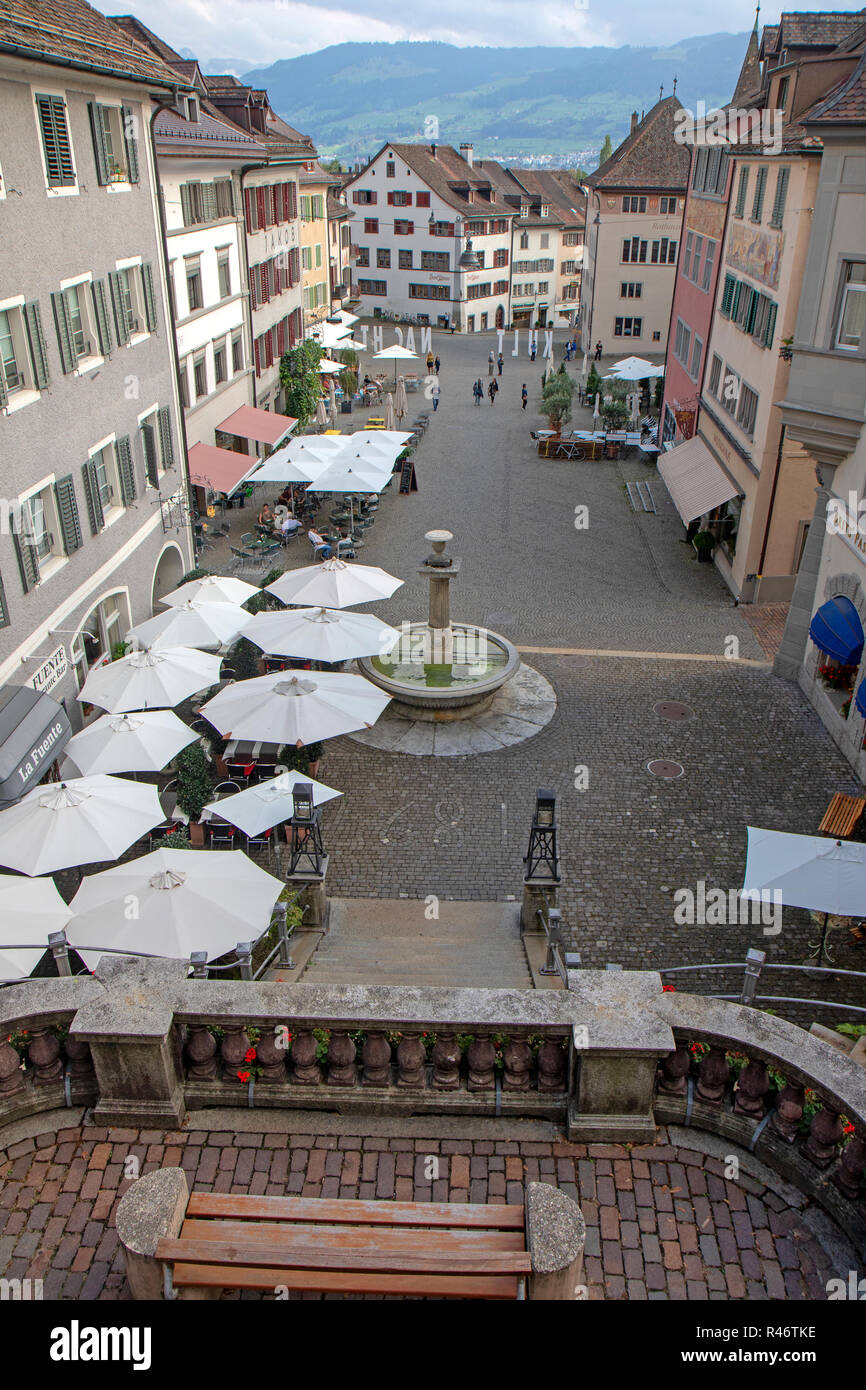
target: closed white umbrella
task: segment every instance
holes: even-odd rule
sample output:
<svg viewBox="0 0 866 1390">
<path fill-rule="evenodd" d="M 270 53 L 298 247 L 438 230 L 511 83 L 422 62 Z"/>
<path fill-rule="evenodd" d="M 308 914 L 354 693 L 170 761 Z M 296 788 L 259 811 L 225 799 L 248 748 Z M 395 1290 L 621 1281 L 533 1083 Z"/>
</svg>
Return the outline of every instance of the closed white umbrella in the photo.
<svg viewBox="0 0 866 1390">
<path fill-rule="evenodd" d="M 338 416 L 335 387 L 333 379 L 329 382 L 329 405 L 328 410 L 330 423 L 333 428 L 337 428 Z"/>
<path fill-rule="evenodd" d="M 11 980 L 28 977 L 48 948 L 48 934 L 64 930 L 76 913 L 65 903 L 51 878 L 33 878 L 0 874 L 0 980 Z"/>
<path fill-rule="evenodd" d="M 378 567 L 332 558 L 322 563 L 285 572 L 265 590 L 287 604 L 306 604 L 340 609 L 354 605 L 390 597 L 404 582 Z"/>
<path fill-rule="evenodd" d="M 331 428 L 335 429 L 339 428 L 339 420 L 336 400 L 332 398 L 329 408 L 329 421 Z"/>
<path fill-rule="evenodd" d="M 238 605 L 214 602 L 200 602 L 193 600 L 160 613 L 131 629 L 129 635 L 143 647 L 159 650 L 168 647 L 186 646 L 191 647 L 216 648 L 234 639 L 249 615 Z"/>
<path fill-rule="evenodd" d="M 400 638 L 400 632 L 373 615 L 353 613 L 325 607 L 317 607 L 256 614 L 243 630 L 243 636 L 270 655 L 283 655 L 332 663 L 389 652 Z"/>
<path fill-rule="evenodd" d="M 208 575 L 202 578 L 190 581 L 162 598 L 160 602 L 166 606 L 179 607 L 191 601 L 226 603 L 240 605 L 259 591 L 255 586 L 234 577 L 219 575 Z"/>
<path fill-rule="evenodd" d="M 394 397 L 392 393 L 388 393 L 386 397 L 384 417 L 386 430 L 394 430 L 396 423 L 394 401 Z"/>
<path fill-rule="evenodd" d="M 103 715 L 74 736 L 66 746 L 66 756 L 82 774 L 160 771 L 183 749 L 199 737 L 170 710 L 154 710 L 129 713 Z"/>
<path fill-rule="evenodd" d="M 115 713 L 140 709 L 173 707 L 192 695 L 209 687 L 219 681 L 221 658 L 187 647 L 180 646 L 168 649 L 137 651 L 126 657 L 95 669 L 88 676 L 77 699 Z"/>
<path fill-rule="evenodd" d="M 397 421 L 402 421 L 408 413 L 408 404 L 404 378 L 401 376 L 398 380 L 398 385 L 394 403 L 394 410 Z"/>
<path fill-rule="evenodd" d="M 313 804 L 319 806 L 343 794 L 296 770 L 287 770 L 274 778 L 248 787 L 242 791 L 208 804 L 204 810 L 236 826 L 247 836 L 256 836 L 291 818 L 293 811 L 292 789 L 298 781 L 312 786 Z"/>
<path fill-rule="evenodd" d="M 115 859 L 164 818 L 156 786 L 101 774 L 37 786 L 15 805 L 0 813 L 0 864 L 30 875 L 50 873 L 64 868 Z"/>
<path fill-rule="evenodd" d="M 73 901 L 77 916 L 71 936 L 75 948 L 92 970 L 100 958 L 99 946 L 186 960 L 193 951 L 205 951 L 210 961 L 226 953 L 240 941 L 255 940 L 267 929 L 274 905 L 285 885 L 253 862 L 243 851 L 198 851 L 162 849 L 84 879 Z M 134 914 L 123 909 L 132 902 L 135 906 Z"/>
<path fill-rule="evenodd" d="M 317 404 L 315 419 L 317 424 L 322 428 L 327 427 L 328 421 L 324 397 L 320 397 Z"/>
<path fill-rule="evenodd" d="M 372 726 L 391 699 L 363 677 L 338 673 L 304 673 L 303 677 L 278 672 L 232 684 L 221 691 L 202 708 L 202 713 L 225 737 L 295 746 L 300 746 Z"/>
<path fill-rule="evenodd" d="M 593 428 L 597 427 L 600 415 L 600 399 L 601 401 L 600 393 L 596 393 L 593 412 Z"/>
</svg>

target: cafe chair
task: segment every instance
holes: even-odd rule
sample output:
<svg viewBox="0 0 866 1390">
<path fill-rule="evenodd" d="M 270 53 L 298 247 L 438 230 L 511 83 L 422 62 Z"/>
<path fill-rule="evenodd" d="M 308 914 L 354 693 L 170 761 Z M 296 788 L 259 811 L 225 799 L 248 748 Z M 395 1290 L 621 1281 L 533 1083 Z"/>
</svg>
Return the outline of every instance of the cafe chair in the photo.
<svg viewBox="0 0 866 1390">
<path fill-rule="evenodd" d="M 234 848 L 234 843 L 238 832 L 236 827 L 225 821 L 218 819 L 212 819 L 206 823 L 209 843 L 212 848 L 226 846 L 230 849 Z"/>
</svg>

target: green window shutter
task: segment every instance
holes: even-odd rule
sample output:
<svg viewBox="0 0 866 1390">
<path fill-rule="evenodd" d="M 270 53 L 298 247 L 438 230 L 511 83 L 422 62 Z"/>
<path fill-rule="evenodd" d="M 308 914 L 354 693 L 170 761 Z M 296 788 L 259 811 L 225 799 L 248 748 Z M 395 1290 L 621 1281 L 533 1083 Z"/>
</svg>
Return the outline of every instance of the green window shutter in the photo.
<svg viewBox="0 0 866 1390">
<path fill-rule="evenodd" d="M 735 214 L 738 217 L 742 217 L 744 213 L 748 187 L 749 173 L 748 167 L 741 167 L 740 174 Z"/>
<path fill-rule="evenodd" d="M 206 221 L 216 221 L 218 216 L 216 190 L 213 182 L 209 182 L 202 184 L 202 200 L 204 217 Z"/>
<path fill-rule="evenodd" d="M 730 317 L 736 321 L 741 295 L 745 287 L 743 283 L 735 280 L 733 286 L 730 310 Z"/>
<path fill-rule="evenodd" d="M 121 499 L 124 506 L 128 506 L 136 499 L 136 487 L 135 472 L 129 436 L 117 440 L 115 444 L 115 453 L 120 483 Z"/>
<path fill-rule="evenodd" d="M 754 328 L 755 318 L 760 297 L 759 293 L 753 289 L 749 293 L 749 297 L 748 306 L 743 327 L 745 332 L 751 334 Z"/>
<path fill-rule="evenodd" d="M 191 202 L 189 188 L 188 184 L 182 184 L 180 188 L 183 223 L 186 227 L 192 224 L 192 220 Z"/>
<path fill-rule="evenodd" d="M 31 591 L 39 582 L 39 573 L 38 556 L 35 548 L 23 536 L 15 535 L 13 537 L 24 593 Z"/>
<path fill-rule="evenodd" d="M 108 156 L 105 141 L 99 104 L 91 101 L 88 106 L 94 149 L 98 181 L 101 186 L 110 183 Z"/>
<path fill-rule="evenodd" d="M 75 175 L 67 126 L 65 101 L 59 96 L 37 95 L 36 100 L 45 157 L 48 182 L 50 186 L 68 186 L 75 184 Z"/>
<path fill-rule="evenodd" d="M 170 468 L 174 466 L 174 453 L 171 420 L 171 413 L 169 407 L 160 407 L 159 412 L 159 429 L 163 468 Z"/>
<path fill-rule="evenodd" d="M 67 306 L 63 292 L 53 292 L 51 296 L 54 312 L 63 371 L 66 375 L 74 370 L 76 363 L 76 358 L 72 342 Z"/>
<path fill-rule="evenodd" d="M 777 305 L 772 302 L 769 305 L 766 323 L 763 336 L 763 345 L 769 348 L 772 347 L 775 329 L 777 313 Z"/>
<path fill-rule="evenodd" d="M 761 166 L 758 171 L 752 211 L 752 221 L 759 223 L 762 217 L 765 189 L 767 177 L 767 166 Z"/>
<path fill-rule="evenodd" d="M 96 535 L 103 529 L 104 517 L 97 481 L 95 467 L 92 460 L 88 460 L 82 467 L 82 475 L 92 534 Z"/>
<path fill-rule="evenodd" d="M 2 577 L 0 575 L 0 628 L 10 625 L 11 620 Z"/>
<path fill-rule="evenodd" d="M 6 385 L 4 373 L 2 367 L 0 367 L 0 410 L 4 409 L 8 404 L 8 393 Z"/>
<path fill-rule="evenodd" d="M 83 544 L 73 479 L 70 475 L 55 482 L 55 495 L 62 539 L 65 552 L 69 556 Z"/>
<path fill-rule="evenodd" d="M 778 170 L 775 189 L 774 202 L 770 222 L 771 227 L 778 228 L 782 226 L 790 171 L 787 166 Z"/>
<path fill-rule="evenodd" d="M 120 283 L 119 272 L 109 270 L 108 277 L 118 344 L 122 346 L 128 342 L 129 334 Z"/>
<path fill-rule="evenodd" d="M 112 345 L 108 313 L 108 305 L 104 281 L 99 280 L 92 283 L 92 292 L 101 350 L 104 356 L 110 352 Z"/>
<path fill-rule="evenodd" d="M 34 301 L 24 304 L 24 317 L 28 333 L 36 385 L 41 390 L 47 386 L 49 378 L 47 363 L 47 350 L 41 322 L 41 316 L 38 302 Z M 0 372 L 0 384 L 2 384 L 2 372 Z M 0 406 L 4 403 L 0 397 Z"/>
<path fill-rule="evenodd" d="M 722 315 L 729 317 L 731 313 L 731 308 L 736 282 L 735 277 L 726 273 L 720 309 Z"/>
<path fill-rule="evenodd" d="M 145 465 L 145 470 L 148 483 L 155 489 L 159 489 L 159 479 L 158 462 L 154 429 L 150 423 L 144 422 L 140 428 Z"/>
<path fill-rule="evenodd" d="M 139 167 L 137 141 L 135 134 L 136 117 L 131 107 L 122 106 L 121 111 L 121 116 L 123 123 L 124 138 L 127 157 L 127 164 L 128 182 L 133 183 L 139 182 Z"/>
<path fill-rule="evenodd" d="M 141 269 L 144 295 L 145 313 L 148 330 L 154 332 L 158 326 L 152 266 L 150 263 L 143 263 Z"/>
</svg>

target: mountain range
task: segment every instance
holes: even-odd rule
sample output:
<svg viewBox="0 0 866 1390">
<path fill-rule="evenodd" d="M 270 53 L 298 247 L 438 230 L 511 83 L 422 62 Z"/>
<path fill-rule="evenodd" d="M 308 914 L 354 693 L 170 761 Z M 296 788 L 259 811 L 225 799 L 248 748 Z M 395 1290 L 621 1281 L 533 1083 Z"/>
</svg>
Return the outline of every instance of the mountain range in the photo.
<svg viewBox="0 0 866 1390">
<path fill-rule="evenodd" d="M 702 99 L 708 109 L 731 100 L 749 35 L 720 33 L 684 39 L 667 47 L 459 47 L 440 42 L 344 43 L 264 67 L 244 68 L 243 82 L 267 89 L 273 108 L 291 124 L 312 137 L 322 157 L 352 162 L 374 153 L 384 141 L 438 140 L 454 145 L 471 140 L 479 157 L 576 162 L 579 155 L 590 168 L 607 133 L 615 146 L 628 133 L 631 111 L 648 110 L 658 99 L 661 85 L 668 96 L 677 77 L 677 96 L 692 111 Z"/>
</svg>

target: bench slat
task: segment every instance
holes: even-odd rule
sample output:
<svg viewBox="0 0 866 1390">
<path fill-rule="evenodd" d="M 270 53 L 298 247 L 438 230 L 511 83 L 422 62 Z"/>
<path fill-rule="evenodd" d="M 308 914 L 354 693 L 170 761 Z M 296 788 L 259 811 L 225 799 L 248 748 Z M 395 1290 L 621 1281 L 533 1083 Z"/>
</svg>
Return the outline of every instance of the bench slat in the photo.
<svg viewBox="0 0 866 1390">
<path fill-rule="evenodd" d="M 219 1267 L 178 1262 L 174 1269 L 173 1280 L 175 1288 L 188 1287 L 234 1288 L 271 1291 L 279 1284 L 296 1291 L 316 1292 L 389 1294 L 406 1297 L 501 1299 L 515 1300 L 517 1294 L 518 1276 L 499 1276 L 392 1274 L 371 1273 L 366 1275 L 321 1271 L 299 1271 L 295 1269 L 274 1269 L 267 1271 L 259 1268 L 236 1266 L 229 1272 Z"/>
<path fill-rule="evenodd" d="M 259 1245 L 245 1237 L 230 1241 L 184 1240 L 160 1239 L 155 1258 L 168 1261 L 217 1265 L 258 1265 L 268 1269 L 288 1267 L 307 1269 L 393 1273 L 442 1274 L 454 1273 L 485 1274 L 529 1273 L 531 1269 L 530 1255 L 523 1251 L 457 1251 L 441 1254 L 434 1251 L 424 1254 L 413 1251 L 389 1251 L 378 1249 L 372 1241 L 368 1247 L 330 1250 L 306 1240 L 294 1239 L 288 1230 L 282 1248 Z"/>
<path fill-rule="evenodd" d="M 524 1235 L 519 1232 L 441 1229 L 437 1230 L 422 1230 L 407 1228 L 392 1228 L 344 1225 L 327 1227 L 295 1223 L 279 1225 L 218 1219 L 214 1220 L 186 1219 L 178 1239 L 229 1240 L 277 1247 L 285 1252 L 287 1239 L 291 1242 L 298 1239 L 317 1247 L 342 1249 L 352 1247 L 402 1251 L 420 1250 L 446 1253 L 450 1251 L 525 1250 Z"/>
<path fill-rule="evenodd" d="M 829 806 L 819 826 L 819 832 L 844 839 L 852 834 L 866 807 L 866 800 L 849 794 L 836 793 L 832 798 Z"/>
<path fill-rule="evenodd" d="M 386 1225 L 523 1230 L 525 1217 L 523 1204 L 456 1204 L 427 1202 L 417 1203 L 339 1199 L 262 1196 L 193 1192 L 189 1197 L 187 1217 L 222 1217 L 239 1220 L 263 1220 Z"/>
</svg>

